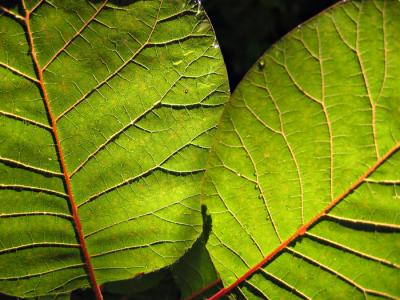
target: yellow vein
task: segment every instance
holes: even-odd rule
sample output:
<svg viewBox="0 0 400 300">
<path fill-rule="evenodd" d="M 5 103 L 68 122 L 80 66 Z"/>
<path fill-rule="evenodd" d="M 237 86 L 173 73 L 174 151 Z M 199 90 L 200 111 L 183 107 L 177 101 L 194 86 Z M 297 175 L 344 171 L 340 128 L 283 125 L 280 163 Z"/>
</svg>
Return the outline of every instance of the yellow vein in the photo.
<svg viewBox="0 0 400 300">
<path fill-rule="evenodd" d="M 310 257 L 290 247 L 285 248 L 290 252 L 299 257 L 302 258 L 310 263 L 320 267 L 322 269 L 334 275 L 335 275 L 342 280 L 353 286 L 365 294 L 370 294 L 380 296 L 389 299 L 395 299 L 397 298 L 393 296 L 379 291 L 368 289 L 362 286 L 353 280 L 349 278 L 337 271 L 325 265 L 317 260 Z"/>
<path fill-rule="evenodd" d="M 228 251 L 232 253 L 240 259 L 248 269 L 250 266 L 242 256 L 231 247 L 221 240 L 221 238 L 217 235 L 216 231 L 212 232 L 213 236 L 218 240 L 219 244 L 226 248 Z M 233 273 L 234 273 L 236 278 L 240 277 L 232 270 L 229 270 Z M 219 260 L 217 257 L 213 256 L 214 259 Z M 225 266 L 224 267 L 228 269 L 230 268 L 226 266 Z M 223 265 L 223 264 L 220 260 L 219 262 Z"/>
<path fill-rule="evenodd" d="M 82 34 L 82 33 L 89 25 L 98 15 L 102 10 L 106 4 L 107 4 L 108 0 L 103 1 L 96 11 L 84 24 L 75 34 L 75 35 L 62 46 L 49 60 L 43 67 L 42 69 L 43 73 L 51 63 L 69 46 L 76 38 Z"/>
<path fill-rule="evenodd" d="M 163 18 L 161 18 L 159 19 L 159 23 L 162 23 L 176 18 L 183 15 L 188 14 L 194 14 L 197 12 L 192 10 L 187 10 L 185 9 L 172 14 Z"/>
<path fill-rule="evenodd" d="M 150 32 L 146 42 L 138 48 L 128 60 L 127 60 L 119 67 L 102 81 L 97 84 L 93 89 L 89 91 L 68 108 L 61 113 L 56 119 L 57 123 L 62 117 L 68 113 L 83 101 L 90 95 L 99 88 L 105 84 L 112 78 L 128 65 L 133 59 L 135 59 L 146 46 L 149 42 L 158 23 L 159 16 L 160 12 L 160 10 L 158 10 L 157 16 L 156 16 L 154 24 Z"/>
<path fill-rule="evenodd" d="M 172 203 L 169 204 L 152 211 L 135 216 L 124 220 L 121 220 L 117 222 L 107 226 L 100 228 L 85 235 L 85 238 L 89 238 L 89 237 L 94 235 L 105 230 L 112 228 L 121 224 L 129 222 L 146 216 L 150 216 L 158 212 L 171 207 L 175 205 L 179 204 L 180 201 Z"/>
<path fill-rule="evenodd" d="M 80 248 L 79 244 L 66 243 L 54 242 L 39 242 L 41 243 L 36 243 L 26 244 L 8 248 L 2 249 L 0 250 L 0 254 L 11 252 L 20 251 L 20 250 L 36 248 L 43 247 L 53 247 L 72 248 Z"/>
<path fill-rule="evenodd" d="M 25 190 L 40 193 L 44 193 L 58 196 L 64 198 L 68 198 L 68 195 L 64 193 L 57 191 L 49 189 L 38 187 L 27 186 L 23 185 L 13 184 L 0 184 L 0 189 L 4 189 L 17 190 L 15 191 Z"/>
<path fill-rule="evenodd" d="M 70 265 L 54 269 L 49 270 L 42 272 L 24 275 L 22 276 L 4 277 L 0 278 L 0 281 L 5 281 L 23 279 L 27 279 L 39 276 L 42 276 L 50 273 L 57 272 L 63 270 L 76 268 L 81 267 L 83 268 L 85 265 L 82 263 L 78 264 Z"/>
<path fill-rule="evenodd" d="M 232 124 L 234 131 L 238 137 L 242 145 L 252 164 L 254 171 L 255 171 L 256 181 L 257 186 L 260 191 L 260 194 L 262 198 L 270 220 L 275 233 L 280 243 L 281 242 L 282 242 L 279 232 L 272 215 L 271 210 L 269 206 L 262 186 L 259 177 L 259 172 L 255 161 L 252 156 L 250 152 L 247 148 L 244 141 L 241 136 L 232 119 Z"/>
<path fill-rule="evenodd" d="M 2 10 L 2 11 L 10 16 L 14 17 L 17 20 L 24 21 L 24 18 L 20 15 L 15 13 L 11 10 L 2 5 L 0 5 L 0 10 Z"/>
<path fill-rule="evenodd" d="M 214 185 L 215 188 L 218 196 L 221 200 L 221 201 L 229 213 L 230 214 L 231 214 L 234 219 L 240 226 L 242 230 L 246 233 L 256 246 L 257 249 L 260 253 L 263 258 L 264 256 L 264 254 L 261 247 L 254 237 L 252 235 L 244 226 L 236 215 L 230 208 L 226 202 L 224 198 L 218 189 L 216 185 Z"/>
<path fill-rule="evenodd" d="M 148 108 L 140 114 L 137 117 L 121 128 L 102 143 L 98 148 L 88 155 L 86 159 L 75 168 L 71 173 L 70 177 L 72 177 L 84 166 L 98 153 L 111 142 L 113 141 L 124 132 L 131 127 L 135 125 L 138 121 L 149 113 L 160 104 L 165 97 L 176 83 L 181 79 L 180 75 L 175 82 L 171 85 L 160 99 L 155 102 Z"/>
<path fill-rule="evenodd" d="M 162 164 L 163 164 L 172 157 L 189 144 L 193 142 L 194 138 L 195 139 L 204 133 L 203 131 L 196 136 L 192 138 L 189 142 L 179 147 L 170 154 L 159 163 L 156 165 L 144 171 L 117 184 L 91 196 L 89 198 L 78 205 L 78 208 L 90 202 L 103 195 L 121 187 L 131 183 L 147 175 L 160 168 Z M 207 131 L 215 127 L 215 126 L 210 127 L 212 128 L 206 129 L 206 131 Z"/>
<path fill-rule="evenodd" d="M 160 216 L 155 213 L 153 216 L 165 222 L 180 226 L 183 226 L 190 227 L 194 230 L 196 231 L 196 227 L 197 228 L 201 229 L 203 225 L 202 223 L 196 224 L 192 224 L 181 222 L 176 221 L 174 220 L 168 219 L 165 217 Z"/>
<path fill-rule="evenodd" d="M 325 79 L 323 63 L 322 52 L 321 40 L 320 33 L 318 25 L 316 28 L 318 43 L 318 52 L 320 69 L 321 79 L 321 104 L 326 120 L 329 134 L 330 148 L 330 194 L 331 202 L 334 198 L 334 182 L 333 184 L 334 176 L 334 156 L 333 135 L 333 131 L 327 107 L 325 101 Z"/>
<path fill-rule="evenodd" d="M 33 120 L 22 116 L 7 112 L 3 111 L 0 111 L 0 116 L 3 116 L 15 119 L 21 121 L 29 123 L 37 126 L 47 130 L 51 130 L 51 127 L 42 123 Z"/>
<path fill-rule="evenodd" d="M 283 135 L 283 133 L 282 132 L 275 129 L 273 127 L 269 125 L 257 115 L 253 109 L 248 105 L 246 100 L 245 99 L 243 95 L 242 98 L 245 104 L 245 106 L 258 122 L 259 122 L 265 127 L 271 131 L 278 134 Z M 262 86 L 258 86 L 252 83 L 252 85 L 254 85 L 263 89 L 263 90 L 267 90 L 266 88 Z"/>
<path fill-rule="evenodd" d="M 375 149 L 375 153 L 378 160 L 380 158 L 380 154 L 379 149 L 377 138 L 376 119 L 376 103 L 374 102 L 368 81 L 368 79 L 364 65 L 361 57 L 359 44 L 360 38 L 360 30 L 359 26 L 362 9 L 360 9 L 356 26 L 356 55 L 360 66 L 361 72 L 367 93 L 372 112 L 372 121 L 373 141 Z"/>
<path fill-rule="evenodd" d="M 307 92 L 296 80 L 290 71 L 287 65 L 285 64 L 283 64 L 270 55 L 267 56 L 275 63 L 285 69 L 285 70 L 288 75 L 290 80 L 292 81 L 296 88 L 308 98 L 314 102 L 315 102 L 321 105 L 321 100 Z"/>
<path fill-rule="evenodd" d="M 250 300 L 244 293 L 241 288 L 242 287 L 237 286 L 239 287 L 236 287 L 236 290 L 240 293 L 240 297 L 237 297 L 241 300 Z"/>
<path fill-rule="evenodd" d="M 207 169 L 218 168 L 223 168 L 231 172 L 240 177 L 245 179 L 254 184 L 258 184 L 258 182 L 257 181 L 250 178 L 245 175 L 239 173 L 238 171 L 222 162 L 222 165 L 214 166 L 215 167 L 210 167 Z"/>
<path fill-rule="evenodd" d="M 269 272 L 268 272 L 263 268 L 261 268 L 260 271 L 265 274 L 265 276 L 272 278 L 274 280 L 275 280 L 284 286 L 289 290 L 295 294 L 307 300 L 311 300 L 311 298 L 306 295 L 282 279 Z"/>
<path fill-rule="evenodd" d="M 59 172 L 56 172 L 44 169 L 37 167 L 21 162 L 12 159 L 1 157 L 0 155 L 0 162 L 2 163 L 16 167 L 22 168 L 31 171 L 39 173 L 46 175 L 50 175 L 59 177 L 63 177 L 63 174 Z"/>
<path fill-rule="evenodd" d="M 346 197 L 359 187 L 364 181 L 364 179 L 371 175 L 376 169 L 386 161 L 400 149 L 400 143 L 398 143 L 387 152 L 382 158 L 378 160 L 362 175 L 349 187 L 344 192 L 329 203 L 328 206 L 323 209 L 316 215 L 312 218 L 304 225 L 300 227 L 297 231 L 288 238 L 261 261 L 249 269 L 248 271 L 227 287 L 222 289 L 211 297 L 210 299 L 217 299 L 228 293 L 242 282 L 248 278 L 266 264 L 276 257 L 280 253 L 286 249 L 290 244 L 299 237 L 305 234 L 306 231 L 317 222 L 323 218 L 327 218 L 329 217 L 328 213 L 339 203 Z M 363 225 L 371 225 L 364 222 Z M 376 226 L 379 225 L 375 223 L 372 225 Z M 393 228 L 391 229 L 397 230 L 397 228 Z M 382 224 L 380 224 L 383 228 Z"/>
<path fill-rule="evenodd" d="M 378 180 L 368 179 L 369 178 L 365 179 L 365 182 L 375 184 L 394 185 L 398 185 L 400 184 L 400 180 Z"/>
<path fill-rule="evenodd" d="M 166 46 L 170 44 L 173 44 L 178 43 L 191 38 L 201 38 L 201 37 L 205 38 L 209 37 L 210 38 L 214 38 L 214 35 L 208 34 L 196 34 L 190 33 L 190 34 L 177 38 L 164 41 L 160 42 L 148 42 L 147 41 L 146 46 Z"/>
<path fill-rule="evenodd" d="M 306 231 L 305 235 L 323 243 L 325 243 L 346 251 L 361 257 L 369 259 L 397 269 L 400 269 L 400 265 L 381 258 L 368 254 L 358 250 L 352 248 L 333 241 L 329 239 L 320 236 Z"/>
<path fill-rule="evenodd" d="M 313 52 L 309 46 L 306 42 L 303 37 L 303 31 L 301 31 L 302 37 L 298 37 L 293 35 L 292 38 L 293 39 L 298 41 L 302 44 L 304 49 L 311 55 L 311 57 L 318 61 L 319 60 L 318 56 L 314 53 Z"/>
<path fill-rule="evenodd" d="M 7 64 L 2 62 L 0 62 L 0 66 L 18 75 L 19 75 L 24 78 L 34 83 L 39 83 L 39 80 L 30 76 Z"/>
<path fill-rule="evenodd" d="M 16 217 L 35 216 L 47 216 L 58 217 L 70 220 L 74 219 L 73 218 L 71 215 L 60 213 L 49 212 L 45 212 L 37 211 L 39 212 L 34 211 L 36 212 L 29 212 L 9 213 L 0 213 L 0 218 L 12 218 Z"/>
<path fill-rule="evenodd" d="M 293 161 L 295 165 L 300 188 L 301 211 L 301 219 L 303 225 L 304 223 L 304 185 L 300 168 L 297 158 L 285 132 L 284 127 L 284 125 L 282 113 L 280 109 L 276 100 L 272 94 L 272 93 L 268 87 L 265 72 L 263 72 L 263 76 L 266 90 L 277 112 L 279 117 L 281 130 L 281 134 L 286 144 L 291 155 Z M 285 56 L 285 61 L 286 59 L 286 54 Z"/>
<path fill-rule="evenodd" d="M 388 71 L 388 49 L 387 42 L 386 25 L 386 7 L 387 1 L 383 1 L 383 8 L 381 12 L 382 14 L 382 28 L 383 40 L 384 60 L 384 76 L 380 90 L 378 95 L 376 99 L 376 104 L 378 104 L 378 103 L 383 91 L 388 75 L 387 73 Z"/>
<path fill-rule="evenodd" d="M 147 247 L 151 248 L 151 246 L 162 244 L 167 244 L 172 243 L 170 244 L 178 243 L 182 243 L 193 242 L 193 240 L 192 239 L 188 239 L 186 240 L 160 240 L 140 245 L 128 246 L 121 248 L 114 249 L 91 255 L 93 256 L 91 257 L 97 257 L 109 255 L 118 252 L 133 250 L 143 248 L 147 248 Z"/>
<path fill-rule="evenodd" d="M 244 284 L 245 285 L 251 286 L 250 287 L 250 291 L 252 288 L 255 292 L 252 293 L 257 295 L 254 295 L 258 298 L 260 296 L 264 299 L 268 300 L 269 299 L 267 295 L 259 288 L 256 285 L 249 281 L 245 281 Z M 240 290 L 240 286 L 238 289 Z"/>
<path fill-rule="evenodd" d="M 330 15 L 331 20 L 334 25 L 335 29 L 338 34 L 340 38 L 343 42 L 349 49 L 355 53 L 356 53 L 356 49 L 345 39 L 343 34 L 339 28 L 338 24 L 337 23 L 334 15 Z"/>
<path fill-rule="evenodd" d="M 379 228 L 385 228 L 394 230 L 399 231 L 400 229 L 400 225 L 394 224 L 377 222 L 373 221 L 364 220 L 356 219 L 352 219 L 339 216 L 331 214 L 327 214 L 325 217 L 329 219 L 340 221 L 347 223 L 348 223 L 373 226 Z"/>
<path fill-rule="evenodd" d="M 47 291 L 46 296 L 50 295 L 52 292 L 59 291 L 64 287 L 66 286 L 68 287 L 72 285 L 67 285 L 70 283 L 82 278 L 85 279 L 87 279 L 87 274 L 81 274 L 83 275 L 78 275 L 71 278 L 67 280 L 55 287 Z M 87 288 L 90 287 L 86 285 L 85 287 Z"/>
<path fill-rule="evenodd" d="M 39 8 L 39 6 L 46 2 L 45 0 L 42 0 L 38 1 L 34 7 L 30 10 L 29 14 L 31 14 Z"/>
</svg>

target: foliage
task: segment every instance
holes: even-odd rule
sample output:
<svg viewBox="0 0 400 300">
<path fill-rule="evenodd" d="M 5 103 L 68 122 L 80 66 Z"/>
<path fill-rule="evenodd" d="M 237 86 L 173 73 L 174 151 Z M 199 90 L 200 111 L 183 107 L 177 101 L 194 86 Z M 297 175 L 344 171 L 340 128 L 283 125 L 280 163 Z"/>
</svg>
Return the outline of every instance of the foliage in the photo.
<svg viewBox="0 0 400 300">
<path fill-rule="evenodd" d="M 141 1 L 120 5 L 105 1 L 22 1 L 17 5 L 4 7 L 0 20 L 1 44 L 1 137 L 7 141 L 0 145 L 1 165 L 1 213 L 0 292 L 20 297 L 68 293 L 78 288 L 94 286 L 98 296 L 103 282 L 126 279 L 160 269 L 173 263 L 187 251 L 198 238 L 202 227 L 199 197 L 201 180 L 211 139 L 228 94 L 228 87 L 224 64 L 209 21 L 197 5 L 189 2 Z"/>
<path fill-rule="evenodd" d="M 197 299 L 226 297 L 232 299 L 393 299 L 400 298 L 400 149 L 400 2 L 393 0 L 355 0 L 338 4 L 296 28 L 270 48 L 253 66 L 230 97 L 225 67 L 213 29 L 199 2 L 191 1 L 76 1 L 24 0 L 16 2 L 2 0 L 0 4 L 1 143 L 0 148 L 0 292 L 17 297 L 40 299 Z"/>
<path fill-rule="evenodd" d="M 258 297 L 285 299 L 291 297 L 332 299 L 355 299 L 372 296 L 395 298 L 400 297 L 399 280 L 399 226 L 400 140 L 399 63 L 400 6 L 398 1 L 356 1 L 339 5 L 294 30 L 265 53 L 237 87 L 226 107 L 211 155 L 204 198 L 212 221 L 212 230 L 207 246 L 225 287 L 240 282 L 238 291 L 248 298 Z M 263 268 L 258 270 L 250 268 L 263 261 Z M 253 275 L 240 278 L 250 270 Z"/>
</svg>

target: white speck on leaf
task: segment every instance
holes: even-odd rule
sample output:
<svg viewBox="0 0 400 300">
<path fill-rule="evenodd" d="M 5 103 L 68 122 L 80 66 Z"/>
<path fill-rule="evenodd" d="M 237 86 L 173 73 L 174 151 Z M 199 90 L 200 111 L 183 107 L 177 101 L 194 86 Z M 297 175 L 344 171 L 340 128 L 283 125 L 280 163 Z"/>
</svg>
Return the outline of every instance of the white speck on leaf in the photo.
<svg viewBox="0 0 400 300">
<path fill-rule="evenodd" d="M 201 12 L 201 0 L 196 0 L 197 4 L 197 11 L 196 16 L 200 14 Z"/>
<path fill-rule="evenodd" d="M 217 49 L 220 48 L 219 44 L 216 39 L 213 44 L 213 48 Z"/>
</svg>

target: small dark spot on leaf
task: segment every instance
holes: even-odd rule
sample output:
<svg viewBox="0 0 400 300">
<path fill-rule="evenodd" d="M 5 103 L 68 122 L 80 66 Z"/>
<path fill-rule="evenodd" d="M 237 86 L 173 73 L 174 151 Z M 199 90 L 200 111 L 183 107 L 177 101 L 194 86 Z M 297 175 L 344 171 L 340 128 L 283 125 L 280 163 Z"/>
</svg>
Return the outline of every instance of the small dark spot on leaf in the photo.
<svg viewBox="0 0 400 300">
<path fill-rule="evenodd" d="M 185 89 L 184 92 L 186 94 L 189 92 L 188 89 Z"/>
</svg>

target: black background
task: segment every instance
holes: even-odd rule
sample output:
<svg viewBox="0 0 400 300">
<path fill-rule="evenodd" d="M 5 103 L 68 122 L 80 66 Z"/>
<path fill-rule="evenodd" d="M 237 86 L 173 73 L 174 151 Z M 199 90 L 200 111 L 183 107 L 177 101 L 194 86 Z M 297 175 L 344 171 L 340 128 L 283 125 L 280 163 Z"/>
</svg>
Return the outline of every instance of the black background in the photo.
<svg viewBox="0 0 400 300">
<path fill-rule="evenodd" d="M 335 3 L 338 0 L 202 0 L 202 3 L 212 23 L 218 39 L 227 67 L 232 91 L 242 78 L 247 71 L 256 61 L 271 45 L 282 37 L 293 28 Z"/>
</svg>

